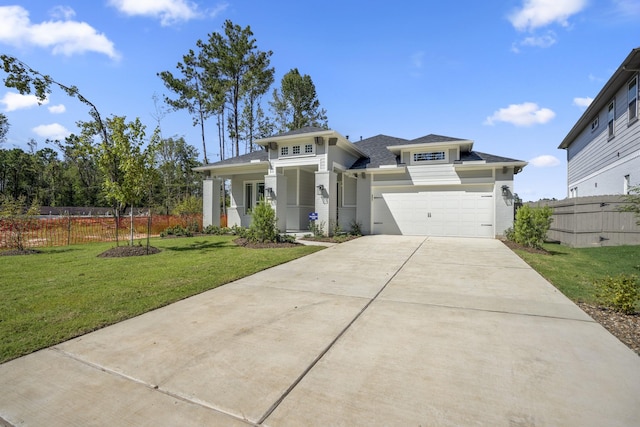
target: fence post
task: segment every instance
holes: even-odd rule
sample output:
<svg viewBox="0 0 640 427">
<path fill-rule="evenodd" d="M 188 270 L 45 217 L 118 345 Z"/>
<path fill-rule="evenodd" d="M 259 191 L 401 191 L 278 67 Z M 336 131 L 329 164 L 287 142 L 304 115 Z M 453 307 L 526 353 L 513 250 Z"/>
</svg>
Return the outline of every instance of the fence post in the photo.
<svg viewBox="0 0 640 427">
<path fill-rule="evenodd" d="M 71 215 L 68 215 L 68 219 L 67 234 L 67 245 L 70 245 L 71 243 Z"/>
</svg>

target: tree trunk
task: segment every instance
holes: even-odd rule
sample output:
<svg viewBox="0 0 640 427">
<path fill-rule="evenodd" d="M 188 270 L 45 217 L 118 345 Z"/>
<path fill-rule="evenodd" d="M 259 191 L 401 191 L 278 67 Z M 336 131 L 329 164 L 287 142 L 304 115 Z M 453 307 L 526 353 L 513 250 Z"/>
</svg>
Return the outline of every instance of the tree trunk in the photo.
<svg viewBox="0 0 640 427">
<path fill-rule="evenodd" d="M 134 228 L 133 209 L 133 205 L 131 206 L 130 215 L 130 246 L 133 246 L 134 244 Z"/>
</svg>

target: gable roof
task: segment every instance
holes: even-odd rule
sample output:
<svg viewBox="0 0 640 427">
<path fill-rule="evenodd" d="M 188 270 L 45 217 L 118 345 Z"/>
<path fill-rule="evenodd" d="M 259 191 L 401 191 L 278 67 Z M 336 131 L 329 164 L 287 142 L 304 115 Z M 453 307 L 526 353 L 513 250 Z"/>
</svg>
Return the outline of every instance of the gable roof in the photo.
<svg viewBox="0 0 640 427">
<path fill-rule="evenodd" d="M 634 73 L 640 70 L 640 47 L 632 49 L 630 53 L 603 87 L 573 127 L 565 137 L 558 147 L 560 149 L 566 149 L 595 118 L 613 98 L 618 90 L 627 83 Z"/>
<path fill-rule="evenodd" d="M 364 155 L 357 160 L 349 169 L 355 169 L 378 168 L 382 166 L 398 164 L 398 156 L 387 147 L 425 144 L 438 144 L 452 142 L 469 143 L 469 149 L 472 143 L 468 140 L 433 134 L 410 140 L 380 134 L 351 144 Z M 250 153 L 201 166 L 193 169 L 200 171 L 209 170 L 211 165 L 216 167 L 237 166 L 245 164 L 264 162 L 268 162 L 268 151 L 261 149 Z M 483 161 L 487 163 L 509 163 L 514 162 L 525 163 L 519 160 L 469 150 L 461 152 L 460 162 Z M 276 137 L 299 135 L 308 133 L 327 132 L 327 129 L 308 127 L 273 136 Z"/>
</svg>

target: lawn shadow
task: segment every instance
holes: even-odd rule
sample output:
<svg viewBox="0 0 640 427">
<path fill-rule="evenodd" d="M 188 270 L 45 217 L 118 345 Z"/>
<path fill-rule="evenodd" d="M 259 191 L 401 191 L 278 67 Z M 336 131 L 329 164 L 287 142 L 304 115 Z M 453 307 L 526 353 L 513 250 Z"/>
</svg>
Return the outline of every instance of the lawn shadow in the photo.
<svg viewBox="0 0 640 427">
<path fill-rule="evenodd" d="M 175 252 L 189 251 L 206 249 L 223 248 L 238 247 L 234 243 L 225 241 L 218 241 L 214 242 L 208 241 L 195 241 L 186 246 L 168 246 L 163 249 L 170 251 L 177 251 Z"/>
</svg>

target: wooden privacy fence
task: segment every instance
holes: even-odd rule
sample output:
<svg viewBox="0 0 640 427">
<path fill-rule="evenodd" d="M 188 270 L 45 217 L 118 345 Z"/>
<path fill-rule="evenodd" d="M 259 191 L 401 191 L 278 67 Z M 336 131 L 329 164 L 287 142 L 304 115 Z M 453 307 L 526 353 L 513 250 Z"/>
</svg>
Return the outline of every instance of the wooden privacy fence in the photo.
<svg viewBox="0 0 640 427">
<path fill-rule="evenodd" d="M 550 206 L 553 210 L 552 223 L 547 236 L 549 240 L 558 241 L 563 244 L 572 247 L 616 246 L 623 245 L 640 245 L 640 227 L 635 223 L 638 219 L 633 213 L 620 211 L 619 207 L 626 204 L 622 196 L 596 196 L 573 198 L 556 201 L 542 201 L 526 203 L 532 207 Z"/>
<path fill-rule="evenodd" d="M 11 247 L 11 241 L 16 239 L 16 233 L 23 233 L 20 237 L 26 247 L 63 246 L 73 244 L 92 242 L 107 242 L 116 240 L 116 219 L 112 216 L 75 217 L 71 216 L 49 216 L 27 220 L 27 225 L 0 219 L 0 249 L 6 249 Z M 134 239 L 144 239 L 149 228 L 152 236 L 157 236 L 168 227 L 181 226 L 185 227 L 196 222 L 200 230 L 202 226 L 202 215 L 182 216 L 158 215 L 136 215 L 134 219 Z M 130 217 L 124 216 L 119 218 L 119 240 L 126 241 L 130 238 Z"/>
</svg>

